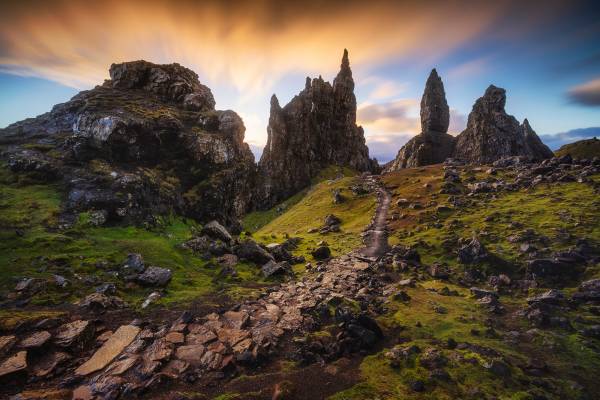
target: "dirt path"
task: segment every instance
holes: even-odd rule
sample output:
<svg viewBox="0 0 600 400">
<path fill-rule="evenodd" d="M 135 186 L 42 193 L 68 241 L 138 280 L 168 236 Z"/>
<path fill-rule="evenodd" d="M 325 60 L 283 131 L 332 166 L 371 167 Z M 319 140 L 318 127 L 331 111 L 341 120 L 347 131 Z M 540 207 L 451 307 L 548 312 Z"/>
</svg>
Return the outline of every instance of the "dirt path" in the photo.
<svg viewBox="0 0 600 400">
<path fill-rule="evenodd" d="M 391 195 L 379 181 L 376 176 L 368 176 L 366 179 L 368 185 L 374 187 L 378 195 L 378 205 L 374 219 L 365 234 L 364 240 L 366 247 L 360 253 L 367 257 L 379 257 L 384 254 L 389 250 L 387 227 L 387 215 L 391 200 Z"/>
</svg>

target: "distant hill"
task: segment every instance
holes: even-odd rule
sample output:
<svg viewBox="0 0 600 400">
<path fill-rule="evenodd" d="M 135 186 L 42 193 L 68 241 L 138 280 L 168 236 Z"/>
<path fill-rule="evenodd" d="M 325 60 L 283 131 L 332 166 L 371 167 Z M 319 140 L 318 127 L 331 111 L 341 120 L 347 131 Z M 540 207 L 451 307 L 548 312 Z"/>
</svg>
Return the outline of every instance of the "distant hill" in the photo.
<svg viewBox="0 0 600 400">
<path fill-rule="evenodd" d="M 595 138 L 582 140 L 576 142 L 564 145 L 554 153 L 558 156 L 563 156 L 569 154 L 575 158 L 585 158 L 590 159 L 594 157 L 600 157 L 600 141 L 598 138 L 594 137 Z"/>
</svg>

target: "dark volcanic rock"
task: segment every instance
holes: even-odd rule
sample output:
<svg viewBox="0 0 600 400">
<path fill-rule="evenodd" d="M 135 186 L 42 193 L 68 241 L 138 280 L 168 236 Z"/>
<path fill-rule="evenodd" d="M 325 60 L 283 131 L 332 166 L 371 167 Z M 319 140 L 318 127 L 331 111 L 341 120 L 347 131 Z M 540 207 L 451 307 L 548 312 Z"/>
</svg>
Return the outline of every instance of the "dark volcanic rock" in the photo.
<svg viewBox="0 0 600 400">
<path fill-rule="evenodd" d="M 142 60 L 111 65 L 110 72 L 112 87 L 123 89 L 140 89 L 151 92 L 168 101 L 181 102 L 187 110 L 204 111 L 214 110 L 215 101 L 209 88 L 201 84 L 196 73 L 178 64 L 156 65 Z"/>
<path fill-rule="evenodd" d="M 85 211 L 103 216 L 103 223 L 126 222 L 153 222 L 155 215 L 179 213 L 203 222 L 215 219 L 228 226 L 236 224 L 239 217 L 252 207 L 257 172 L 253 156 L 247 144 L 243 142 L 245 129 L 241 118 L 232 111 L 217 111 L 211 90 L 200 83 L 194 72 L 177 64 L 157 65 L 142 60 L 110 66 L 111 79 L 93 89 L 81 92 L 66 103 L 57 105 L 49 112 L 38 117 L 22 121 L 0 130 L 0 149 L 10 169 L 34 179 L 61 179 L 62 189 L 66 193 L 62 221 L 67 224 L 75 221 L 78 214 Z M 45 151 L 31 150 L 42 144 Z"/>
<path fill-rule="evenodd" d="M 268 129 L 268 140 L 259 163 L 259 167 L 265 178 L 264 196 L 267 206 L 296 193 L 309 185 L 311 180 L 324 168 L 331 165 L 340 165 L 349 166 L 359 171 L 374 171 L 378 169 L 376 161 L 369 159 L 368 149 L 365 142 L 363 129 L 356 125 L 356 99 L 354 93 L 354 83 L 349 63 L 347 51 L 344 51 L 341 68 L 332 85 L 320 77 L 311 80 L 307 78 L 306 87 L 285 106 L 281 107 L 275 95 L 271 98 L 271 108 Z"/>
<path fill-rule="evenodd" d="M 264 264 L 274 260 L 274 257 L 270 254 L 256 242 L 250 239 L 246 239 L 238 244 L 233 249 L 235 255 L 242 259 L 257 263 L 258 264 Z"/>
<path fill-rule="evenodd" d="M 395 159 L 386 170 L 393 171 L 400 169 L 440 163 L 452 156 L 454 148 L 455 138 L 447 133 L 449 125 L 449 110 L 442 81 L 434 68 L 429 75 L 421 102 L 421 133 L 413 138 L 401 148 Z"/>
<path fill-rule="evenodd" d="M 159 267 L 149 266 L 144 272 L 144 273 L 137 277 L 137 281 L 144 285 L 151 286 L 164 286 L 168 284 L 172 277 L 172 273 L 170 269 L 163 268 Z"/>
<path fill-rule="evenodd" d="M 512 116 L 505 112 L 506 94 L 504 89 L 490 85 L 483 96 L 476 101 L 469 116 L 467 127 L 457 138 L 456 145 L 453 157 L 475 164 L 482 164 L 491 163 L 502 158 L 513 156 L 522 156 L 532 160 L 539 160 L 552 157 L 553 154 L 548 147 L 544 145 L 525 119 L 523 126 Z"/>
</svg>

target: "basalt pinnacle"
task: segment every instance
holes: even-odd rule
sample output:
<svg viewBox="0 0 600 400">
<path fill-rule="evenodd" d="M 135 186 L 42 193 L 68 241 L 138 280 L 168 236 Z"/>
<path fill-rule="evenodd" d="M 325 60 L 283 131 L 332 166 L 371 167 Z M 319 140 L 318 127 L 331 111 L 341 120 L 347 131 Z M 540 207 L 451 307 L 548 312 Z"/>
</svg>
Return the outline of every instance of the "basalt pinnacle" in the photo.
<svg viewBox="0 0 600 400">
<path fill-rule="evenodd" d="M 443 83 L 437 72 L 434 68 L 430 74 L 427 80 L 424 93 L 421 100 L 421 112 L 420 110 L 422 132 L 436 132 L 447 133 L 450 117 L 449 108 L 446 99 Z"/>
<path fill-rule="evenodd" d="M 508 115 L 505 110 L 506 98 L 506 90 L 490 84 L 483 96 L 476 101 L 468 118 L 467 128 L 457 137 L 456 147 L 454 157 L 470 163 L 479 164 L 491 163 L 501 158 L 513 156 L 522 156 L 532 160 L 539 160 L 552 157 L 553 153 L 547 146 L 543 144 L 537 135 L 530 126 L 526 119 L 522 126 L 512 115 Z"/>
<path fill-rule="evenodd" d="M 440 163 L 452 155 L 455 140 L 453 136 L 447 134 L 449 123 L 449 108 L 445 97 L 444 84 L 434 68 L 427 79 L 421 102 L 421 122 L 422 132 L 410 140 L 401 148 L 392 164 L 387 168 L 388 172 L 405 168 Z"/>
<path fill-rule="evenodd" d="M 360 171 L 377 170 L 377 163 L 370 159 L 362 128 L 356 125 L 356 99 L 354 93 L 354 84 L 347 51 L 345 49 L 339 72 L 331 85 L 320 77 L 313 79 L 307 78 L 305 88 L 282 108 L 274 94 L 272 98 L 268 129 L 268 140 L 259 163 L 259 168 L 264 180 L 263 202 L 267 207 L 296 193 L 310 184 L 311 180 L 323 169 L 331 165 L 348 166 Z"/>
</svg>

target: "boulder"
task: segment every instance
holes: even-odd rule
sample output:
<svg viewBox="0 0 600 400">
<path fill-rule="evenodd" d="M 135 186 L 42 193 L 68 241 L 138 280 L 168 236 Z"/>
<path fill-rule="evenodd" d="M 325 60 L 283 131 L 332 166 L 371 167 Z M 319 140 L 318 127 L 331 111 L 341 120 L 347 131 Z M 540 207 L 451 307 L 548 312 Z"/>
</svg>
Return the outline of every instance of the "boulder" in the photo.
<svg viewBox="0 0 600 400">
<path fill-rule="evenodd" d="M 143 259 L 142 254 L 132 253 L 130 255 L 129 253 L 125 262 L 122 267 L 124 272 L 129 274 L 136 273 L 141 273 L 144 271 L 145 267 Z"/>
<path fill-rule="evenodd" d="M 469 264 L 478 263 L 484 261 L 488 258 L 488 252 L 478 238 L 473 237 L 467 244 L 461 247 L 458 251 L 458 259 L 461 263 L 465 264 Z"/>
<path fill-rule="evenodd" d="M 264 277 L 270 277 L 274 275 L 285 275 L 291 273 L 292 271 L 290 264 L 286 261 L 277 262 L 273 261 L 269 261 L 269 262 L 262 266 L 261 270 Z"/>
<path fill-rule="evenodd" d="M 216 221 L 213 220 L 202 227 L 201 233 L 202 233 L 214 239 L 219 239 L 228 244 L 232 242 L 233 238 L 226 228 L 224 227 Z"/>
<path fill-rule="evenodd" d="M 324 260 L 330 258 L 331 254 L 331 252 L 328 246 L 324 245 L 318 247 L 311 252 L 311 255 L 317 260 Z"/>
<path fill-rule="evenodd" d="M 341 224 L 341 219 L 333 214 L 330 214 L 326 216 L 324 220 L 324 226 L 330 227 L 332 226 Z"/>
<path fill-rule="evenodd" d="M 273 260 L 274 260 L 273 256 L 270 254 L 256 242 L 250 239 L 245 239 L 238 244 L 233 248 L 234 254 L 238 256 L 241 259 L 247 260 L 261 265 Z"/>
<path fill-rule="evenodd" d="M 141 284 L 147 286 L 166 286 L 170 281 L 172 277 L 172 271 L 169 269 L 153 266 L 149 266 L 142 274 L 138 276 L 136 280 Z"/>
<path fill-rule="evenodd" d="M 528 304 L 532 304 L 539 303 L 556 305 L 560 303 L 564 299 L 564 295 L 560 290 L 552 289 L 548 291 L 536 296 L 527 299 Z"/>
<path fill-rule="evenodd" d="M 64 348 L 75 349 L 75 348 L 80 349 L 84 348 L 92 339 L 95 331 L 94 327 L 90 321 L 82 320 L 77 320 L 63 325 L 58 328 L 55 334 L 54 341 L 56 345 Z"/>
</svg>

